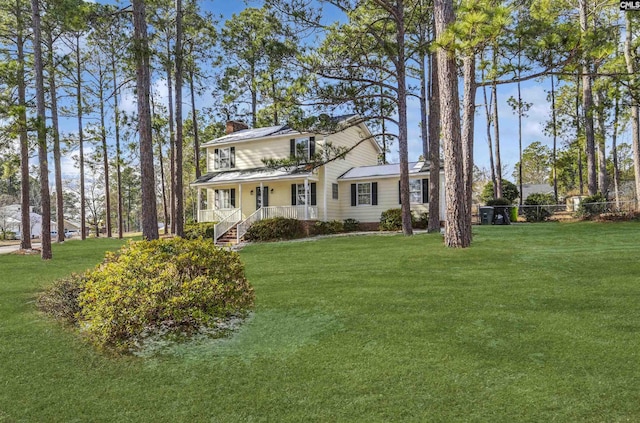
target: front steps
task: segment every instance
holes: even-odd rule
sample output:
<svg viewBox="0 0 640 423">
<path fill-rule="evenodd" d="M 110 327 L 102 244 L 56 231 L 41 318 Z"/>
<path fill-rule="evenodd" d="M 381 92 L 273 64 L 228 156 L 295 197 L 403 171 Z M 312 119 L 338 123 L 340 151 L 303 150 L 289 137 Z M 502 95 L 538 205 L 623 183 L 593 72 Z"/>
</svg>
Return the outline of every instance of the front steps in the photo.
<svg viewBox="0 0 640 423">
<path fill-rule="evenodd" d="M 232 227 L 220 237 L 215 241 L 216 245 L 220 246 L 224 246 L 235 245 L 238 243 L 237 236 L 237 225 L 235 225 Z"/>
</svg>

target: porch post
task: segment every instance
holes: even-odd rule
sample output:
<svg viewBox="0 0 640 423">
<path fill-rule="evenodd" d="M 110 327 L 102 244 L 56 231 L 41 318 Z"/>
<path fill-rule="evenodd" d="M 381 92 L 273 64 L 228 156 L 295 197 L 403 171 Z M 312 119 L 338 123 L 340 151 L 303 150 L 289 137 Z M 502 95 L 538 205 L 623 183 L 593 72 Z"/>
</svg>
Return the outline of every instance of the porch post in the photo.
<svg viewBox="0 0 640 423">
<path fill-rule="evenodd" d="M 260 204 L 261 208 L 264 207 L 264 192 L 263 183 L 264 182 L 260 181 Z"/>
<path fill-rule="evenodd" d="M 324 178 L 323 186 L 324 184 L 323 191 L 323 220 L 327 222 L 327 189 L 328 191 L 327 182 L 327 176 L 326 167 L 322 167 L 322 169 Z M 326 136 L 324 140 L 325 142 L 326 145 Z"/>
<path fill-rule="evenodd" d="M 198 187 L 197 190 L 197 208 L 196 206 L 197 213 L 196 211 L 197 214 L 196 218 L 197 222 L 201 222 L 201 206 L 202 202 L 201 200 L 202 192 L 201 187 Z M 166 226 L 166 221 L 165 224 Z"/>
<path fill-rule="evenodd" d="M 308 178 L 305 178 L 304 182 L 305 190 L 305 220 L 309 220 L 308 218 L 309 212 L 308 214 L 309 196 L 309 185 Z"/>
<path fill-rule="evenodd" d="M 238 196 L 237 207 L 235 208 L 239 208 L 241 211 L 241 215 L 242 213 L 242 185 L 240 182 L 238 185 Z"/>
</svg>

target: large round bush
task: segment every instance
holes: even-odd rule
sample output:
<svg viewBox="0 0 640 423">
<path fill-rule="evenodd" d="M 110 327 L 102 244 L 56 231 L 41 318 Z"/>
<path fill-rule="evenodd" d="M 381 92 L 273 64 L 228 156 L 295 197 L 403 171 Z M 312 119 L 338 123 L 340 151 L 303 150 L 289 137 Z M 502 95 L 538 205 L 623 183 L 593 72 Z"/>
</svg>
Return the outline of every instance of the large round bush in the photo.
<svg viewBox="0 0 640 423">
<path fill-rule="evenodd" d="M 214 326 L 221 320 L 236 315 L 244 315 L 254 304 L 254 291 L 245 278 L 243 265 L 236 253 L 215 247 L 212 241 L 200 239 L 192 240 L 175 238 L 163 240 L 132 242 L 125 246 L 117 253 L 108 253 L 103 263 L 84 275 L 84 288 L 78 297 L 81 325 L 92 341 L 101 347 L 125 350 L 133 347 L 143 334 L 161 329 L 183 333 Z"/>
<path fill-rule="evenodd" d="M 552 214 L 548 207 L 543 207 L 555 204 L 555 199 L 552 194 L 538 193 L 533 193 L 528 196 L 524 202 L 525 207 L 524 212 L 527 222 L 541 222 L 547 220 Z"/>
</svg>

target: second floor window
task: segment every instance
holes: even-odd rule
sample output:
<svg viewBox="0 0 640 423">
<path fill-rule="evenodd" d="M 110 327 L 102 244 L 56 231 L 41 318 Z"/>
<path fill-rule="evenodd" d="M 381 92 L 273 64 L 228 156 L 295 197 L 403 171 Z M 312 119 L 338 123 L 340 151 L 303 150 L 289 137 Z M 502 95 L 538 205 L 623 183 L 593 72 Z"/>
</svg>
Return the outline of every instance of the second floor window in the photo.
<svg viewBox="0 0 640 423">
<path fill-rule="evenodd" d="M 306 137 L 302 138 L 290 139 L 290 157 L 300 158 L 304 160 L 308 160 L 315 155 L 315 137 Z"/>
<path fill-rule="evenodd" d="M 214 154 L 214 170 L 220 170 L 231 169 L 235 168 L 235 147 L 228 147 L 226 148 L 219 148 L 215 149 Z"/>
</svg>

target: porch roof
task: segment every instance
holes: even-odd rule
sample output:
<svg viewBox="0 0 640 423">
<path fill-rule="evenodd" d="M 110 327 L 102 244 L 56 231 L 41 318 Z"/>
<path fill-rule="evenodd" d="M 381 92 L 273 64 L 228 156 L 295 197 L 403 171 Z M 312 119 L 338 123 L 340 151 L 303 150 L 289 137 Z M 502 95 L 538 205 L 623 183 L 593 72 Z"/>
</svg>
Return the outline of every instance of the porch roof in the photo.
<svg viewBox="0 0 640 423">
<path fill-rule="evenodd" d="M 189 185 L 194 186 L 199 186 L 229 183 L 239 183 L 253 181 L 266 181 L 292 179 L 298 179 L 313 176 L 311 172 L 298 168 L 294 169 L 280 168 L 276 169 L 264 168 L 236 170 L 218 172 L 211 172 L 202 176 Z"/>
<path fill-rule="evenodd" d="M 380 165 L 356 167 L 349 170 L 340 176 L 338 179 L 342 180 L 375 178 L 386 177 L 396 177 L 400 175 L 400 164 L 386 164 L 384 165 Z M 408 165 L 409 175 L 428 173 L 430 168 L 430 162 L 419 161 L 417 162 L 409 162 Z"/>
</svg>

